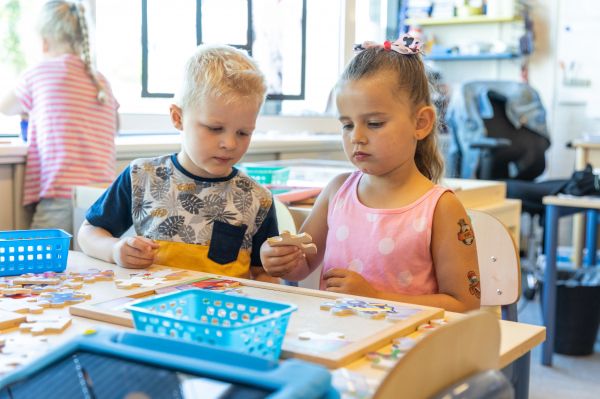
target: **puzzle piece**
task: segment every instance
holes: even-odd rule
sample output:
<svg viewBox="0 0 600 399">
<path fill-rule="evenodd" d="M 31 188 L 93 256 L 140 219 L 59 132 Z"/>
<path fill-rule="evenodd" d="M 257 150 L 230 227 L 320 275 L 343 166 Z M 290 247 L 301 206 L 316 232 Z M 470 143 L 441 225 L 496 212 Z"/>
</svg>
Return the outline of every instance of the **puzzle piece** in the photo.
<svg viewBox="0 0 600 399">
<path fill-rule="evenodd" d="M 17 367 L 30 363 L 35 357 L 39 356 L 50 348 L 46 337 L 16 335 L 0 340 L 0 375 L 13 371 Z"/>
<path fill-rule="evenodd" d="M 299 340 L 344 340 L 345 336 L 343 333 L 336 332 L 332 332 L 325 334 L 320 334 L 309 331 L 303 332 L 298 335 Z"/>
<path fill-rule="evenodd" d="M 328 310 L 333 314 L 337 316 L 355 315 L 375 319 L 385 318 L 389 313 L 396 313 L 396 308 L 392 306 L 382 303 L 373 303 L 361 300 L 349 298 L 341 298 L 333 302 L 325 302 L 320 305 L 320 310 Z"/>
<path fill-rule="evenodd" d="M 177 272 L 173 272 L 171 269 L 161 270 L 162 271 L 144 273 L 142 274 L 133 275 L 128 279 L 119 279 L 115 280 L 116 287 L 122 289 L 129 289 L 145 287 L 152 287 L 166 283 L 170 281 L 178 279 L 184 276 L 186 273 L 185 271 Z"/>
<path fill-rule="evenodd" d="M 377 352 L 369 352 L 366 356 L 371 362 L 371 367 L 382 370 L 389 370 L 393 368 L 397 363 L 399 359 L 404 355 L 402 354 L 398 354 L 394 353 L 390 354 L 385 354 Z"/>
<path fill-rule="evenodd" d="M 316 245 L 312 241 L 312 237 L 307 233 L 302 233 L 298 235 L 292 234 L 288 231 L 283 231 L 280 235 L 268 238 L 268 243 L 272 246 L 277 246 L 292 245 L 297 247 L 306 253 L 313 254 L 317 254 L 317 249 Z"/>
<path fill-rule="evenodd" d="M 69 305 L 79 303 L 91 298 L 91 295 L 86 293 L 69 290 L 63 290 L 65 291 L 53 292 L 49 292 L 40 294 L 36 302 L 39 305 L 43 307 L 60 308 Z"/>
<path fill-rule="evenodd" d="M 34 319 L 28 318 L 26 323 L 22 323 L 19 327 L 21 331 L 26 332 L 30 332 L 34 335 L 38 335 L 48 333 L 60 333 L 64 331 L 71 323 L 72 319 L 68 317 L 58 317 L 53 319 Z"/>
<path fill-rule="evenodd" d="M 79 272 L 70 272 L 66 275 L 66 279 L 68 280 L 86 283 L 93 283 L 99 281 L 109 281 L 114 280 L 115 275 L 113 270 L 105 270 L 101 271 L 98 269 L 88 269 L 87 271 Z"/>
<path fill-rule="evenodd" d="M 7 298 L 0 298 L 0 310 L 12 312 L 23 313 L 41 313 L 43 310 L 43 308 L 31 302 L 31 297 L 24 298 L 13 299 Z"/>
<path fill-rule="evenodd" d="M 61 278 L 57 277 L 56 273 L 48 272 L 49 273 L 35 274 L 29 273 L 21 275 L 13 279 L 12 282 L 15 285 L 57 285 L 61 283 Z"/>
<path fill-rule="evenodd" d="M 0 328 L 2 330 L 18 326 L 18 325 L 26 320 L 26 317 L 22 314 L 10 311 L 0 310 Z"/>
<path fill-rule="evenodd" d="M 0 288 L 0 296 L 10 297 L 17 296 L 30 295 L 31 293 L 31 289 L 18 286 L 15 286 L 11 288 Z"/>
<path fill-rule="evenodd" d="M 194 282 L 190 284 L 194 287 L 209 290 L 221 291 L 225 291 L 238 288 L 243 285 L 238 281 L 224 279 L 214 278 L 210 278 L 203 280 Z"/>
</svg>

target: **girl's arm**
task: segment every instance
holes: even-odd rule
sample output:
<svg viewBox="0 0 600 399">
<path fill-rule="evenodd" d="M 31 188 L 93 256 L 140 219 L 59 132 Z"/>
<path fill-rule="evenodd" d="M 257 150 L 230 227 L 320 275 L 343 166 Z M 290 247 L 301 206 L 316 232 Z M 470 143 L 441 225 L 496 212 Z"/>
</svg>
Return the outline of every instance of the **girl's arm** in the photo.
<svg viewBox="0 0 600 399">
<path fill-rule="evenodd" d="M 0 100 L 0 113 L 8 115 L 16 115 L 25 111 L 22 108 L 18 99 L 13 91 L 11 91 Z"/>
<path fill-rule="evenodd" d="M 434 214 L 432 231 L 431 252 L 439 290 L 438 294 L 411 296 L 383 292 L 379 292 L 377 296 L 382 299 L 393 300 L 443 308 L 450 311 L 463 312 L 478 308 L 480 304 L 480 295 L 479 272 L 476 245 L 470 220 L 464 208 L 456 196 L 452 193 L 446 192 L 439 200 Z"/>
<path fill-rule="evenodd" d="M 340 269 L 330 270 L 328 284 L 330 280 L 334 287 L 327 289 L 336 292 L 344 292 L 381 299 L 443 308 L 450 311 L 461 312 L 476 309 L 480 306 L 480 294 L 479 273 L 476 246 L 470 221 L 463 206 L 453 193 L 444 193 L 438 202 L 434 215 L 432 231 L 431 252 L 439 290 L 439 294 L 417 295 L 406 295 L 375 290 L 363 277 L 354 272 Z M 335 278 L 343 280 L 343 286 L 336 287 L 337 282 Z"/>
<path fill-rule="evenodd" d="M 323 190 L 318 197 L 308 217 L 301 227 L 300 232 L 305 232 L 311 235 L 313 242 L 317 248 L 317 254 L 312 255 L 307 253 L 306 257 L 296 246 L 289 246 L 271 247 L 266 241 L 261 248 L 261 259 L 264 267 L 270 275 L 282 278 L 291 281 L 299 281 L 305 278 L 321 264 L 325 250 L 328 227 L 327 222 L 328 207 L 330 201 L 343 183 L 350 174 L 343 174 L 335 177 Z"/>
</svg>

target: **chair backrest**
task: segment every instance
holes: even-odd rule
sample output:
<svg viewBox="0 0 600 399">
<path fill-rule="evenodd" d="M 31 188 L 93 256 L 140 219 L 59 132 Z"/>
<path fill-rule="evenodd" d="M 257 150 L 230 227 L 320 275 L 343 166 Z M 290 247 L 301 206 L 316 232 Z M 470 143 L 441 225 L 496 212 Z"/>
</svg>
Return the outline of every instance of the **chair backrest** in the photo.
<svg viewBox="0 0 600 399">
<path fill-rule="evenodd" d="M 481 297 L 481 306 L 504 306 L 515 304 L 520 297 L 521 287 L 520 259 L 518 251 L 511 235 L 504 225 L 496 218 L 484 212 L 475 210 L 467 210 L 476 239 L 480 275 Z"/>
<path fill-rule="evenodd" d="M 482 371 L 497 369 L 499 365 L 500 335 L 499 321 L 493 314 L 483 311 L 475 311 L 429 333 L 402 357 L 382 382 L 374 395 L 374 399 L 387 399 L 404 398 L 419 399 L 429 398 L 448 386 Z"/>
<path fill-rule="evenodd" d="M 297 230 L 293 217 L 286 205 L 280 201 L 276 198 L 274 198 L 275 208 L 278 224 L 278 228 L 280 233 L 286 230 L 293 234 L 296 234 Z"/>
</svg>

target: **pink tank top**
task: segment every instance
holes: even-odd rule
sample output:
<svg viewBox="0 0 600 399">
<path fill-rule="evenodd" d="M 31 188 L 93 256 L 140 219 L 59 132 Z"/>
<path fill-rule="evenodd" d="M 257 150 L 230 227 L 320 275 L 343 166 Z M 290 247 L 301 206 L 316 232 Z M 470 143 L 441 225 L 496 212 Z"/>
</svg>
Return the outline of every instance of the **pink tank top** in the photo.
<svg viewBox="0 0 600 399">
<path fill-rule="evenodd" d="M 357 170 L 348 178 L 338 191 L 329 205 L 328 216 L 328 231 L 323 266 L 323 272 L 333 268 L 346 268 L 359 273 L 378 290 L 402 294 L 417 295 L 437 293 L 438 287 L 430 249 L 433 217 L 437 202 L 443 193 L 451 190 L 437 185 L 411 204 L 397 209 L 378 209 L 368 208 L 359 201 L 357 194 L 357 186 L 363 174 Z M 323 279 L 320 288 L 325 288 Z"/>
</svg>

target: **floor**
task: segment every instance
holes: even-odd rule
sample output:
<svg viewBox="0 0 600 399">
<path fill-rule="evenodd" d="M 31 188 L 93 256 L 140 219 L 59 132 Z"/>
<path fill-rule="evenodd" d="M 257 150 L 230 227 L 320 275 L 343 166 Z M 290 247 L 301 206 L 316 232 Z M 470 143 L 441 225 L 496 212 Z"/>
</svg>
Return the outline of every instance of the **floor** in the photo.
<svg viewBox="0 0 600 399">
<path fill-rule="evenodd" d="M 530 399 L 560 399 L 564 398 L 593 399 L 600 398 L 600 341 L 596 341 L 595 354 L 588 356 L 569 356 L 557 354 L 553 356 L 553 367 L 541 366 L 541 345 L 534 349 L 531 356 Z M 523 298 L 519 304 L 519 321 L 532 324 L 542 325 L 541 307 L 537 299 L 540 295 L 536 295 L 536 300 L 528 301 Z"/>
</svg>

